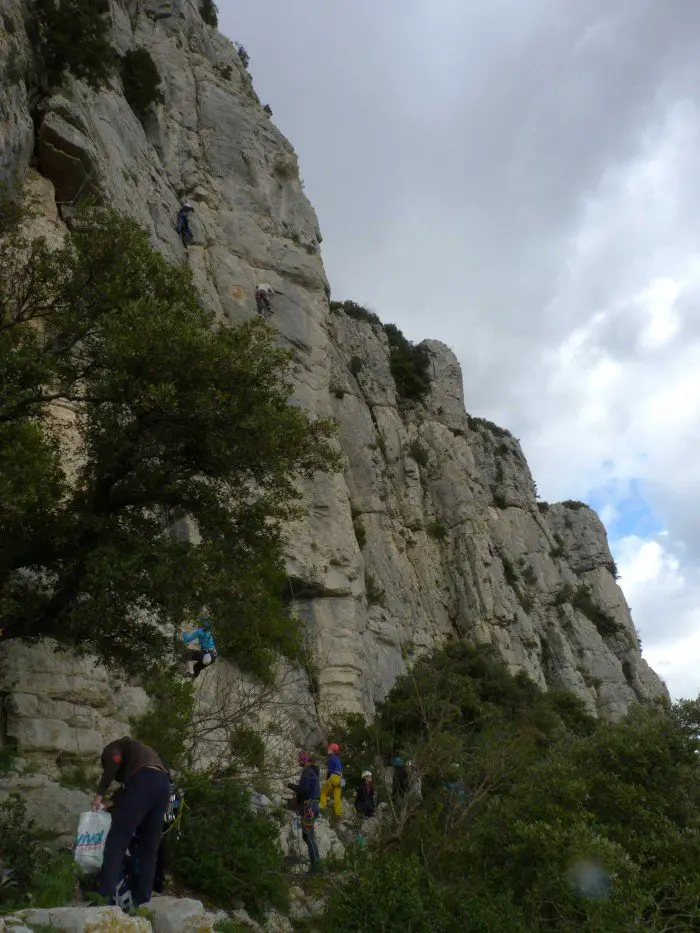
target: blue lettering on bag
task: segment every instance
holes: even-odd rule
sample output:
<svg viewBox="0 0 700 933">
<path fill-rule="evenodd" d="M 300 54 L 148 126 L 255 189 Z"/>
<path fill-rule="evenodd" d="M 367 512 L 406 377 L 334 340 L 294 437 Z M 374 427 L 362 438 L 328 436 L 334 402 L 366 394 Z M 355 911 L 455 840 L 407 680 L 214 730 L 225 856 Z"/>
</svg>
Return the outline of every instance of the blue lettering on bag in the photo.
<svg viewBox="0 0 700 933">
<path fill-rule="evenodd" d="M 89 834 L 91 833 L 83 833 L 78 835 L 76 842 L 77 846 L 100 845 L 104 837 L 104 830 L 102 830 L 97 833 Z"/>
</svg>

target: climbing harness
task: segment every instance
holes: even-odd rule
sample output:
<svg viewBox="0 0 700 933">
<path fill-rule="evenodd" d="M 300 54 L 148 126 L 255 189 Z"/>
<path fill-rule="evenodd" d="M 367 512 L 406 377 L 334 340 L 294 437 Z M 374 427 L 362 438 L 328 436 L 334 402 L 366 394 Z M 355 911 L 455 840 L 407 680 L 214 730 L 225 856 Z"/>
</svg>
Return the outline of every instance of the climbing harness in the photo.
<svg viewBox="0 0 700 933">
<path fill-rule="evenodd" d="M 312 800 L 306 800 L 299 818 L 301 829 L 307 831 L 313 828 L 316 819 L 316 815 L 314 809 Z"/>
<path fill-rule="evenodd" d="M 176 839 L 177 838 L 185 806 L 185 793 L 178 788 L 175 783 L 171 781 L 168 806 L 164 818 L 164 822 L 168 827 L 162 831 L 163 838 L 174 830 Z"/>
</svg>

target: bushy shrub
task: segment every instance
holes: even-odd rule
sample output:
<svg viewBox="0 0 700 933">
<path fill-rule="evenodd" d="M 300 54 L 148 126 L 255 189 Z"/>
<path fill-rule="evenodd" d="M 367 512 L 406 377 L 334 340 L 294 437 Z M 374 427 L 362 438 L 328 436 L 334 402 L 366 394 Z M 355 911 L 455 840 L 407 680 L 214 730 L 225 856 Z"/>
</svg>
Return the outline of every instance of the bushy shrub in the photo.
<svg viewBox="0 0 700 933">
<path fill-rule="evenodd" d="M 374 576 L 369 572 L 365 572 L 365 583 L 367 600 L 370 605 L 377 605 L 385 607 L 386 603 L 386 595 L 384 590 Z"/>
<path fill-rule="evenodd" d="M 349 369 L 355 378 L 364 367 L 364 363 L 361 358 L 355 355 L 351 359 L 349 365 Z"/>
<path fill-rule="evenodd" d="M 187 740 L 192 721 L 195 699 L 194 685 L 190 682 L 181 680 L 174 676 L 174 671 L 166 669 L 152 676 L 145 682 L 144 687 L 151 700 L 151 706 L 145 714 L 132 722 L 132 732 L 135 737 L 155 750 L 169 769 L 181 769 L 186 763 Z"/>
<path fill-rule="evenodd" d="M 261 735 L 252 728 L 241 725 L 234 730 L 230 740 L 230 750 L 233 756 L 238 759 L 247 767 L 260 771 L 264 767 L 265 759 L 265 743 Z"/>
<path fill-rule="evenodd" d="M 468 419 L 469 427 L 473 430 L 477 430 L 482 429 L 498 437 L 512 437 L 511 433 L 506 429 L 499 426 L 487 419 L 468 415 Z"/>
<path fill-rule="evenodd" d="M 537 581 L 537 576 L 536 572 L 532 566 L 528 565 L 523 572 L 523 579 L 525 583 L 531 586 L 536 585 Z"/>
<path fill-rule="evenodd" d="M 562 502 L 563 506 L 571 510 L 576 511 L 585 508 L 589 508 L 586 504 L 580 501 L 576 500 L 566 500 Z"/>
<path fill-rule="evenodd" d="M 441 540 L 446 538 L 448 536 L 449 530 L 446 524 L 442 518 L 439 517 L 429 523 L 427 527 L 427 531 L 431 536 Z"/>
<path fill-rule="evenodd" d="M 377 315 L 361 305 L 349 300 L 330 302 L 330 313 L 344 313 L 357 320 L 370 324 L 376 328 L 382 327 L 388 339 L 390 351 L 390 365 L 399 398 L 408 401 L 419 401 L 430 389 L 430 354 L 426 347 L 421 344 L 417 345 L 408 340 L 395 324 L 383 324 Z"/>
<path fill-rule="evenodd" d="M 214 28 L 218 28 L 218 9 L 214 0 L 202 0 L 199 8 L 201 17 L 206 24 Z"/>
<path fill-rule="evenodd" d="M 236 43 L 236 48 L 240 59 L 242 63 L 245 70 L 248 71 L 250 63 L 250 56 L 245 47 L 240 43 Z"/>
<path fill-rule="evenodd" d="M 363 306 L 350 300 L 340 301 L 332 300 L 329 304 L 331 313 L 345 313 L 351 318 L 382 327 L 382 322 L 378 316 Z"/>
<path fill-rule="evenodd" d="M 676 930 L 683 933 L 700 929 L 700 877 L 699 700 L 678 705 L 670 715 L 649 706 L 633 708 L 622 722 L 611 724 L 592 719 L 573 694 L 542 693 L 523 674 L 513 677 L 491 650 L 459 643 L 419 660 L 409 674 L 400 679 L 378 711 L 375 724 L 348 723 L 347 742 L 357 759 L 370 762 L 376 749 L 386 762 L 396 752 L 407 753 L 421 765 L 423 800 L 394 819 L 388 812 L 375 849 L 347 865 L 345 876 L 334 888 L 321 928 L 325 931 L 429 930 L 439 933 L 491 933 L 548 930 L 558 933 L 628 933 L 632 930 Z M 461 802 L 450 788 L 459 780 L 464 790 Z"/>
<path fill-rule="evenodd" d="M 77 865 L 70 854 L 53 852 L 35 838 L 32 821 L 27 821 L 25 803 L 17 796 L 11 796 L 0 804 L 0 865 L 13 871 L 7 883 L 0 885 L 0 905 L 5 907 L 16 906 L 54 907 L 64 904 L 72 899 L 78 876 Z"/>
<path fill-rule="evenodd" d="M 518 587 L 515 590 L 518 601 L 526 614 L 530 613 L 534 607 L 535 603 L 534 597 L 530 593 Z"/>
<path fill-rule="evenodd" d="M 516 567 L 507 555 L 502 552 L 500 554 L 503 567 L 504 578 L 508 586 L 515 588 L 519 581 L 518 573 Z"/>
<path fill-rule="evenodd" d="M 85 80 L 94 90 L 104 86 L 116 61 L 116 54 L 110 43 L 109 18 L 94 0 L 35 0 L 30 21 L 30 32 L 49 83 L 58 83 L 67 71 L 77 78 Z"/>
<path fill-rule="evenodd" d="M 0 775 L 5 774 L 14 770 L 18 754 L 17 746 L 13 745 L 4 745 L 0 747 Z"/>
<path fill-rule="evenodd" d="M 571 599 L 571 605 L 583 613 L 595 626 L 602 638 L 614 635 L 620 630 L 621 626 L 610 613 L 606 612 L 596 605 L 589 590 L 584 584 L 580 584 L 575 591 Z"/>
<path fill-rule="evenodd" d="M 417 439 L 411 443 L 409 451 L 411 456 L 420 467 L 427 468 L 429 464 L 429 452 L 425 446 Z"/>
<path fill-rule="evenodd" d="M 253 915 L 260 918 L 265 908 L 270 906 L 285 909 L 287 901 L 287 890 L 280 877 L 281 857 L 277 844 L 279 831 L 276 823 L 265 815 L 251 813 L 249 792 L 236 780 L 224 775 L 219 781 L 208 775 L 196 775 L 186 781 L 186 803 L 181 820 L 179 837 L 173 843 L 171 866 L 175 876 L 192 890 L 224 909 L 242 905 Z"/>
<path fill-rule="evenodd" d="M 153 104 L 164 102 L 163 94 L 160 89 L 161 79 L 158 69 L 149 51 L 143 47 L 125 52 L 120 64 L 120 70 L 125 96 L 130 106 L 139 117 L 143 117 Z"/>
<path fill-rule="evenodd" d="M 434 882 L 417 857 L 394 852 L 381 859 L 366 859 L 354 878 L 352 885 L 343 886 L 332 900 L 328 911 L 323 918 L 322 930 L 331 933 L 357 933 L 361 931 L 411 931 L 415 933 L 434 933 L 444 929 L 444 911 Z"/>
<path fill-rule="evenodd" d="M 496 508 L 505 509 L 508 507 L 508 501 L 504 493 L 495 485 L 492 485 L 490 490 L 493 498 L 493 503 Z"/>
<path fill-rule="evenodd" d="M 569 584 L 564 584 L 556 591 L 553 601 L 553 606 L 560 606 L 566 603 L 570 603 L 574 594 L 574 588 Z"/>
<path fill-rule="evenodd" d="M 430 358 L 429 352 L 425 346 L 421 344 L 416 345 L 409 341 L 394 324 L 386 324 L 384 329 L 388 339 L 390 348 L 390 364 L 398 395 L 401 399 L 413 401 L 421 399 L 430 389 L 430 376 L 429 372 Z"/>
</svg>

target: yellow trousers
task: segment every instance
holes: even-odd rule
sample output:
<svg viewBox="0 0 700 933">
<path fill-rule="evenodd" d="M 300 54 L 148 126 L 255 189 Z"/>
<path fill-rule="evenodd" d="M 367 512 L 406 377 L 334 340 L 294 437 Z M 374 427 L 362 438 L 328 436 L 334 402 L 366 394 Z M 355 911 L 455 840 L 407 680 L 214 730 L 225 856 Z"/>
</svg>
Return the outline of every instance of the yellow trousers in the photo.
<svg viewBox="0 0 700 933">
<path fill-rule="evenodd" d="M 341 789 L 341 777 L 337 774 L 332 774 L 330 778 L 325 780 L 321 786 L 320 799 L 320 807 L 322 810 L 326 808 L 328 795 L 332 790 L 334 812 L 337 818 L 343 815 L 343 811 Z"/>
</svg>

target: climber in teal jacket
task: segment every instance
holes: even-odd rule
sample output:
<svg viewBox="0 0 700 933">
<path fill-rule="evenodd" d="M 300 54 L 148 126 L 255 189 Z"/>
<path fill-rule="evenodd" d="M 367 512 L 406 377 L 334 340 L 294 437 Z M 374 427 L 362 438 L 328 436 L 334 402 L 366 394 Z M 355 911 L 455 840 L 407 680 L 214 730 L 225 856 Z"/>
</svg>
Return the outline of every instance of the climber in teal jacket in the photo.
<svg viewBox="0 0 700 933">
<path fill-rule="evenodd" d="M 204 668 L 214 663 L 218 656 L 212 632 L 212 625 L 208 617 L 201 615 L 200 620 L 200 626 L 192 632 L 183 632 L 183 641 L 185 645 L 197 640 L 199 641 L 199 650 L 188 651 L 188 675 L 195 679 Z"/>
</svg>

